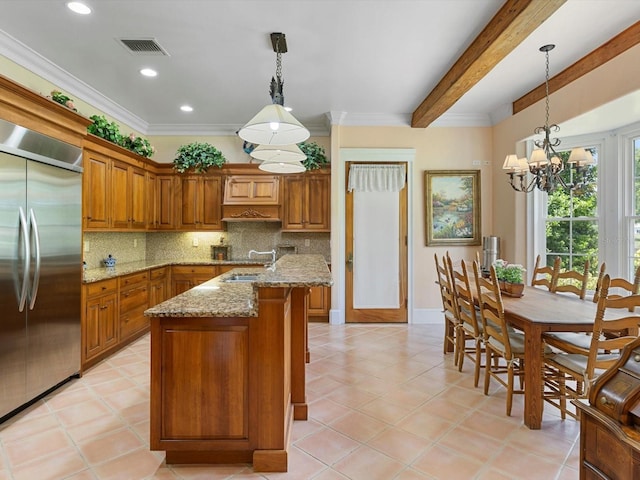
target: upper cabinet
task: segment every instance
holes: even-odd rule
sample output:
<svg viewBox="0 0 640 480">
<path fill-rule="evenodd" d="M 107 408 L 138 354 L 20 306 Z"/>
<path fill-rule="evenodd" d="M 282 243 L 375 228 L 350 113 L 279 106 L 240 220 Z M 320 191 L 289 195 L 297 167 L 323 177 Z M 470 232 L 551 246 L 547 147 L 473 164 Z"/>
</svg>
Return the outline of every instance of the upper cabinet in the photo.
<svg viewBox="0 0 640 480">
<path fill-rule="evenodd" d="M 282 230 L 294 232 L 306 231 L 323 232 L 330 232 L 330 176 L 328 172 L 307 173 L 283 176 L 283 207 Z"/>
<path fill-rule="evenodd" d="M 85 145 L 83 163 L 84 167 L 83 184 L 83 226 L 85 230 L 146 230 L 148 222 L 147 195 L 147 173 L 143 167 L 144 163 L 118 151 L 121 147 L 114 146 L 103 140 L 96 137 Z"/>
<path fill-rule="evenodd" d="M 227 222 L 236 221 L 281 221 L 280 198 L 280 177 L 276 175 L 268 175 L 240 174 L 238 175 L 227 175 L 225 182 L 223 205 L 223 220 Z"/>
<path fill-rule="evenodd" d="M 183 230 L 223 230 L 223 225 L 221 219 L 221 203 L 222 183 L 220 175 L 211 176 L 209 175 L 189 175 L 180 177 L 180 185 L 181 199 L 179 211 L 179 228 Z"/>
</svg>

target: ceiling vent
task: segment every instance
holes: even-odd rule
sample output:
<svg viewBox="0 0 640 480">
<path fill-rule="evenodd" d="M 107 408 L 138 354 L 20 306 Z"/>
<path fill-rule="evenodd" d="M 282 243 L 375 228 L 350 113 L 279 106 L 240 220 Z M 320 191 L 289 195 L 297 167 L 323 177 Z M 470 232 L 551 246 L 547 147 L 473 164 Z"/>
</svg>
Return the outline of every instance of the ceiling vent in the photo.
<svg viewBox="0 0 640 480">
<path fill-rule="evenodd" d="M 134 55 L 157 55 L 168 56 L 169 54 L 152 38 L 140 38 L 136 39 L 118 39 L 130 53 Z"/>
</svg>

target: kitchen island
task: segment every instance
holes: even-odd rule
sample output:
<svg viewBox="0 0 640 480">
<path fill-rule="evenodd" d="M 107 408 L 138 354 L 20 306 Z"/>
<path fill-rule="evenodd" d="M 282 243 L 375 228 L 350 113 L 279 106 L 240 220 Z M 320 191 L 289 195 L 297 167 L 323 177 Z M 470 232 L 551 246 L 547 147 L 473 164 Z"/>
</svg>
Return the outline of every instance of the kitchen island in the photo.
<svg viewBox="0 0 640 480">
<path fill-rule="evenodd" d="M 307 297 L 310 286 L 331 286 L 331 275 L 322 255 L 286 255 L 276 262 L 275 269 L 237 268 L 145 311 L 145 315 L 151 317 L 151 406 L 150 449 L 166 451 L 166 463 L 252 463 L 255 471 L 287 471 L 287 451 L 292 420 L 307 420 L 305 376 L 307 313 Z M 238 273 L 254 273 L 254 279 L 238 278 Z"/>
</svg>

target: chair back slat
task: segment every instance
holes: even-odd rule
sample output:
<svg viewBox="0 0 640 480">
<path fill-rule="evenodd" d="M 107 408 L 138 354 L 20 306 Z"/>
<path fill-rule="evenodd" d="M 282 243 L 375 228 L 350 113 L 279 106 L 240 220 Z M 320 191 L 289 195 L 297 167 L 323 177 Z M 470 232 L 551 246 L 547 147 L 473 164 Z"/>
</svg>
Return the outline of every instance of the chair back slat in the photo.
<svg viewBox="0 0 640 480">
<path fill-rule="evenodd" d="M 554 291 L 558 274 L 560 269 L 560 258 L 556 257 L 552 266 L 540 266 L 541 258 L 538 254 L 535 264 L 531 282 L 531 286 L 544 286 L 550 291 Z"/>
<path fill-rule="evenodd" d="M 557 293 L 559 292 L 572 293 L 576 295 L 581 299 L 585 298 L 589 276 L 589 261 L 585 260 L 583 271 L 581 272 L 574 270 L 570 270 L 557 273 L 556 278 L 555 285 L 552 292 Z"/>
<path fill-rule="evenodd" d="M 447 258 L 449 268 L 451 275 L 453 290 L 456 298 L 457 316 L 459 322 L 468 324 L 477 338 L 481 334 L 478 325 L 478 320 L 476 316 L 476 311 L 467 268 L 464 260 L 461 261 L 459 270 L 454 268 L 450 258 Z"/>
</svg>

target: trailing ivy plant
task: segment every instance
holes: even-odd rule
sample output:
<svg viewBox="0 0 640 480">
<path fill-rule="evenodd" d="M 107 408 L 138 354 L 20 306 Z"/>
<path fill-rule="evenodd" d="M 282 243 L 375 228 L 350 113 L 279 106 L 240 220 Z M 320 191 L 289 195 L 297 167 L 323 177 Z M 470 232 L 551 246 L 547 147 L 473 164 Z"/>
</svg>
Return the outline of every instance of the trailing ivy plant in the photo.
<svg viewBox="0 0 640 480">
<path fill-rule="evenodd" d="M 307 158 L 301 162 L 307 170 L 319 169 L 329 163 L 326 156 L 325 151 L 323 147 L 314 142 L 303 142 L 298 145 Z"/>
<path fill-rule="evenodd" d="M 208 143 L 192 142 L 192 143 L 180 146 L 176 153 L 173 168 L 181 174 L 191 169 L 196 173 L 203 173 L 213 166 L 222 167 L 226 161 L 224 155 L 215 147 Z"/>
<path fill-rule="evenodd" d="M 110 122 L 103 116 L 93 115 L 89 118 L 94 122 L 86 128 L 88 132 L 118 145 L 122 145 L 122 135 L 120 134 L 118 125 L 114 122 Z"/>
</svg>

